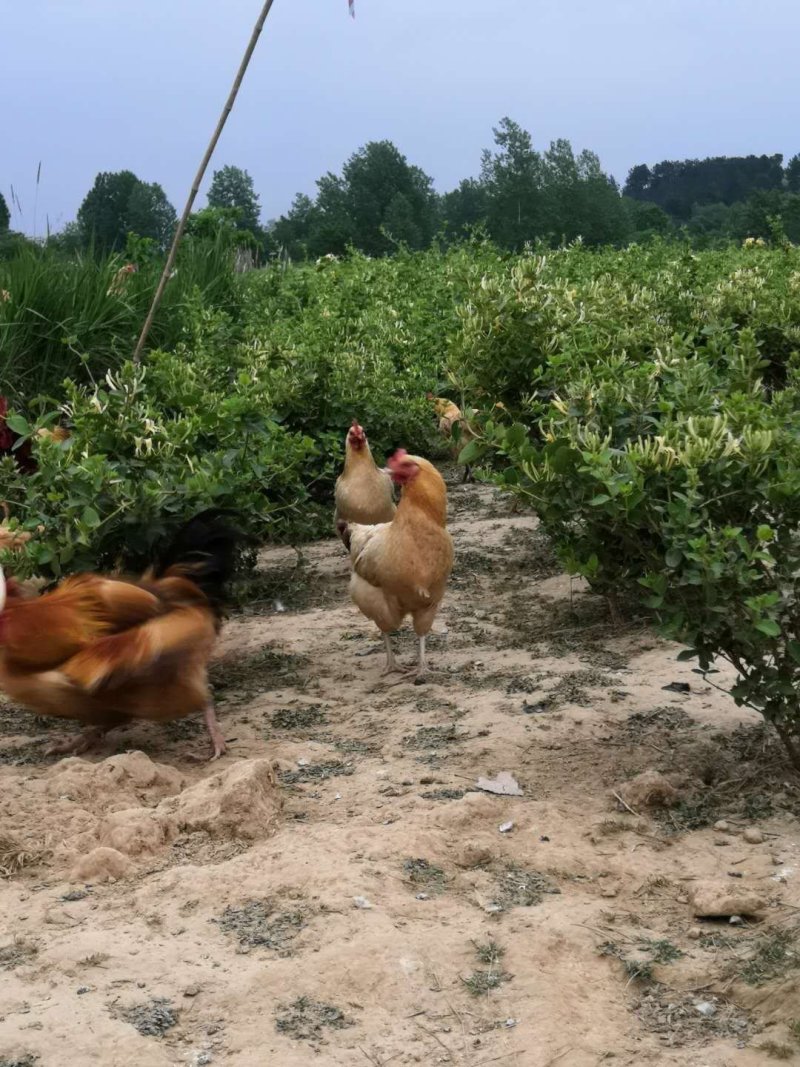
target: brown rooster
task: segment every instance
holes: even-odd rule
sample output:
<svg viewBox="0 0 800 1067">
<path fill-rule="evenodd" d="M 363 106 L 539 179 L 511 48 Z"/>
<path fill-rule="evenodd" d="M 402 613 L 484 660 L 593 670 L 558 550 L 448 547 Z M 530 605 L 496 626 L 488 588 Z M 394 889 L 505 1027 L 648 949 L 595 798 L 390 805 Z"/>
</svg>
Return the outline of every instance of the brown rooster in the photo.
<svg viewBox="0 0 800 1067">
<path fill-rule="evenodd" d="M 179 532 L 158 565 L 137 581 L 83 574 L 63 580 L 52 592 L 28 598 L 12 579 L 6 582 L 0 569 L 0 686 L 9 696 L 38 714 L 81 720 L 90 727 L 77 738 L 53 746 L 50 752 L 83 752 L 111 729 L 135 720 L 168 721 L 203 710 L 216 759 L 226 751 L 209 691 L 207 665 L 220 628 L 225 583 L 232 571 L 237 541 L 244 538 L 227 524 L 221 512 L 205 511 L 186 524 Z"/>
<path fill-rule="evenodd" d="M 338 530 L 351 556 L 353 570 L 350 586 L 351 597 L 363 614 L 375 622 L 383 634 L 387 658 L 386 673 L 400 669 L 395 659 L 389 634 L 410 614 L 419 640 L 417 679 L 421 680 L 427 672 L 425 644 L 443 596 L 453 560 L 453 543 L 446 527 L 447 497 L 445 483 L 431 462 L 400 449 L 387 461 L 392 480 L 403 488 L 401 498 L 393 521 L 375 525 L 362 525 L 339 521 Z"/>
</svg>

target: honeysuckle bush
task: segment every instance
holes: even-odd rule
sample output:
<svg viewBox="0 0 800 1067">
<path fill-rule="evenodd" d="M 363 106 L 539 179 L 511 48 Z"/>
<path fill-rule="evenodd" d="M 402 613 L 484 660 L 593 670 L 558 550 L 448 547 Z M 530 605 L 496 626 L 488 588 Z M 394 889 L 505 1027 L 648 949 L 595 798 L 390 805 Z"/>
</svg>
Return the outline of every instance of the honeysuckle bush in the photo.
<svg viewBox="0 0 800 1067">
<path fill-rule="evenodd" d="M 485 463 L 499 484 L 535 508 L 568 571 L 586 577 L 596 590 L 612 598 L 635 596 L 656 615 L 666 635 L 689 646 L 684 656 L 698 659 L 700 671 L 711 673 L 716 658 L 728 660 L 738 671 L 734 699 L 761 711 L 779 732 L 796 766 L 800 767 L 800 536 L 800 360 L 794 343 L 797 317 L 796 252 L 747 249 L 762 258 L 754 268 L 742 268 L 739 249 L 728 254 L 724 277 L 697 279 L 697 289 L 654 297 L 629 281 L 629 307 L 615 278 L 601 283 L 605 298 L 593 304 L 594 281 L 585 298 L 574 295 L 564 279 L 548 288 L 541 259 L 513 266 L 505 279 L 483 289 L 485 302 L 461 313 L 490 323 L 493 302 L 502 331 L 507 323 L 515 339 L 500 367 L 485 353 L 487 386 L 478 438 L 463 450 L 461 460 Z M 624 343 L 612 335 L 611 305 L 616 306 Z M 636 344 L 634 306 L 647 304 Z M 480 324 L 465 323 L 466 338 L 475 337 Z M 505 297 L 516 289 L 518 295 L 510 309 Z M 537 310 L 523 310 L 529 298 Z"/>
<path fill-rule="evenodd" d="M 429 454 L 443 448 L 426 392 L 437 387 L 447 338 L 457 329 L 456 305 L 481 263 L 496 262 L 499 255 L 481 244 L 473 252 L 401 254 L 390 260 L 372 260 L 359 255 L 283 270 L 279 264 L 239 279 L 235 313 L 203 298 L 198 288 L 185 299 L 179 339 L 170 351 L 149 351 L 140 369 L 124 361 L 102 376 L 87 370 L 87 384 L 71 378 L 42 398 L 14 404 L 8 423 L 23 441 L 30 440 L 37 469 L 33 474 L 18 470 L 12 455 L 0 461 L 0 500 L 7 502 L 15 523 L 34 536 L 6 562 L 13 573 L 58 575 L 81 569 L 145 563 L 154 545 L 180 521 L 206 506 L 234 507 L 253 532 L 265 539 L 298 543 L 331 530 L 332 486 L 342 464 L 345 432 L 354 416 L 366 427 L 377 460 L 398 446 Z M 69 425 L 70 439 L 60 444 L 37 435 L 58 420 Z"/>
</svg>

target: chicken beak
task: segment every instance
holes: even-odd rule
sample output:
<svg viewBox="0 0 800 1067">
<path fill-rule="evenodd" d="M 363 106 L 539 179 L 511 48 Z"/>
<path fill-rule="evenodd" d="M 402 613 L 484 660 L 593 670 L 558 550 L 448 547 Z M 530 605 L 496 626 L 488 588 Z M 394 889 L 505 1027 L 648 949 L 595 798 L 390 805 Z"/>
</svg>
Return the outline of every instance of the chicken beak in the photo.
<svg viewBox="0 0 800 1067">
<path fill-rule="evenodd" d="M 0 567 L 0 612 L 4 611 L 6 600 L 6 583 L 4 573 L 2 567 Z"/>
</svg>

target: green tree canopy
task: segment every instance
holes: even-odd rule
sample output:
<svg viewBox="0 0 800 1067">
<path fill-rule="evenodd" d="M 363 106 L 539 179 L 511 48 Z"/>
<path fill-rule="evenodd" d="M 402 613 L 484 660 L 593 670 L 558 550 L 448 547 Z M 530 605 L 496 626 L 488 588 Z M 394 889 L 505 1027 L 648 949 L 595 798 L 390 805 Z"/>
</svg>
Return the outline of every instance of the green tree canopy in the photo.
<svg viewBox="0 0 800 1067">
<path fill-rule="evenodd" d="M 0 193 L 0 232 L 6 232 L 10 227 L 10 212 L 6 201 L 2 193 Z"/>
<path fill-rule="evenodd" d="M 246 230 L 255 235 L 260 234 L 260 204 L 258 195 L 255 190 L 253 179 L 247 171 L 235 166 L 227 165 L 214 172 L 207 199 L 209 207 L 223 209 L 234 209 L 238 212 L 237 225 L 239 229 Z"/>
<path fill-rule="evenodd" d="M 318 179 L 316 200 L 300 194 L 296 197 L 289 212 L 275 223 L 273 238 L 293 255 L 342 254 L 350 243 L 369 255 L 384 255 L 401 243 L 415 249 L 426 247 L 432 239 L 438 222 L 438 198 L 433 190 L 431 178 L 418 167 L 411 165 L 391 141 L 369 142 L 351 156 L 340 175 L 329 173 Z"/>
<path fill-rule="evenodd" d="M 129 231 L 154 240 L 163 248 L 169 243 L 176 221 L 176 214 L 159 183 L 143 183 L 132 171 L 101 172 L 79 208 L 77 219 L 84 245 L 94 244 L 101 252 L 122 251 L 126 246 Z"/>
</svg>

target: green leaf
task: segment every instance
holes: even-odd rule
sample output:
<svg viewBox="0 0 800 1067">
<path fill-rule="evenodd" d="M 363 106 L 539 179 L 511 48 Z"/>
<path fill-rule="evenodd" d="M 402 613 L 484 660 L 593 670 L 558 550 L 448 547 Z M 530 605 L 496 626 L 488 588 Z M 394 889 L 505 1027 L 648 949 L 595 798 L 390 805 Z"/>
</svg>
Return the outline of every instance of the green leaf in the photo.
<svg viewBox="0 0 800 1067">
<path fill-rule="evenodd" d="M 589 500 L 589 504 L 592 506 L 600 506 L 610 501 L 611 497 L 607 494 L 598 494 Z"/>
<path fill-rule="evenodd" d="M 100 525 L 101 520 L 96 510 L 90 506 L 86 506 L 83 510 L 81 518 L 82 523 L 91 529 L 93 529 Z"/>
<path fill-rule="evenodd" d="M 800 664 L 800 642 L 793 640 L 789 640 L 787 644 L 788 650 L 792 658 L 796 663 Z"/>
<path fill-rule="evenodd" d="M 518 448 L 526 442 L 528 435 L 526 427 L 522 424 L 516 423 L 507 429 L 504 438 L 504 447 Z"/>
<path fill-rule="evenodd" d="M 781 633 L 781 629 L 779 625 L 775 620 L 769 619 L 763 619 L 755 624 L 755 628 L 760 632 L 770 637 L 778 637 Z"/>
<path fill-rule="evenodd" d="M 485 446 L 482 441 L 472 440 L 459 452 L 458 462 L 465 465 L 473 463 L 483 455 L 485 451 Z"/>
<path fill-rule="evenodd" d="M 18 414 L 8 414 L 5 420 L 8 427 L 15 433 L 21 436 L 27 436 L 31 433 L 31 428 L 26 419 L 22 416 Z"/>
<path fill-rule="evenodd" d="M 773 530 L 767 525 L 762 524 L 758 526 L 756 533 L 758 540 L 763 541 L 769 541 L 773 539 Z"/>
<path fill-rule="evenodd" d="M 669 548 L 665 556 L 665 562 L 667 566 L 674 569 L 680 564 L 683 558 L 683 554 L 681 550 L 676 548 Z"/>
</svg>

